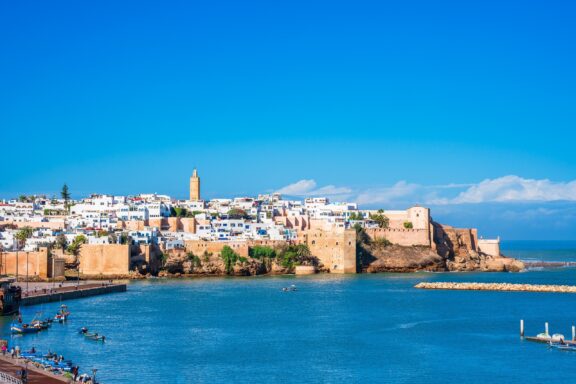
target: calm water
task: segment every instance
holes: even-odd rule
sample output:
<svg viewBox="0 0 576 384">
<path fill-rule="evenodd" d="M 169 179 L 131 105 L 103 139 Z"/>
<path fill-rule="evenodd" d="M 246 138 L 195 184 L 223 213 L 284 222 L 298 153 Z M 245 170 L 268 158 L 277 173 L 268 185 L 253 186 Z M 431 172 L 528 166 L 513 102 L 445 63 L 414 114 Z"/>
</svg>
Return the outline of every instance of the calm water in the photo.
<svg viewBox="0 0 576 384">
<path fill-rule="evenodd" d="M 541 332 L 545 320 L 550 322 L 552 331 L 570 335 L 570 326 L 576 323 L 576 295 L 488 292 L 422 291 L 411 288 L 420 280 L 497 281 L 576 284 L 576 269 L 567 268 L 514 274 L 493 273 L 477 274 L 391 274 L 344 276 L 222 278 L 136 282 L 129 285 L 129 292 L 66 302 L 73 313 L 68 325 L 54 324 L 50 330 L 39 334 L 12 338 L 12 342 L 26 348 L 34 345 L 41 350 L 53 349 L 78 363 L 85 370 L 96 366 L 104 383 L 227 383 L 312 382 L 316 383 L 349 382 L 438 383 L 454 382 L 479 383 L 540 383 L 560 376 L 555 372 L 569 372 L 576 362 L 576 353 L 549 350 L 546 346 L 522 341 L 518 337 L 519 319 L 525 319 L 528 334 Z M 576 243 L 557 244 L 506 243 L 506 253 L 525 259 L 576 260 Z M 104 345 L 82 339 L 75 331 L 84 325 L 107 336 L 110 340 Z M 296 283 L 299 290 L 291 293 L 281 292 L 281 287 Z M 41 307 L 25 307 L 25 318 L 31 317 Z M 55 312 L 58 304 L 42 306 L 46 314 Z M 1 329 L 7 335 L 10 321 L 5 319 Z"/>
</svg>

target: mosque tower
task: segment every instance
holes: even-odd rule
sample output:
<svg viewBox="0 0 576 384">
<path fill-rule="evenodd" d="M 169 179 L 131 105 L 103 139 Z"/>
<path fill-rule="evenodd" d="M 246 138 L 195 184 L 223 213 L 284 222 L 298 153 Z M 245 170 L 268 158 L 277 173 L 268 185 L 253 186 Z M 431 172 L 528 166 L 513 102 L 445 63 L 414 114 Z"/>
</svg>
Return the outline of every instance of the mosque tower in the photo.
<svg viewBox="0 0 576 384">
<path fill-rule="evenodd" d="M 190 179 L 190 200 L 193 201 L 199 201 L 200 199 L 200 178 L 198 177 L 196 168 L 194 168 L 193 173 Z"/>
</svg>

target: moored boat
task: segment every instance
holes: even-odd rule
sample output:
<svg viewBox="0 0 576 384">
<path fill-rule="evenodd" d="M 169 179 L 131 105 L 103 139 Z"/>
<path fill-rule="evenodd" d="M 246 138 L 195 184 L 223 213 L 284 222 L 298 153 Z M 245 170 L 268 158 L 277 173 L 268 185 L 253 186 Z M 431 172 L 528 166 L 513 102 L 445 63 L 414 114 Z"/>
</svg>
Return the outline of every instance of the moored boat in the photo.
<svg viewBox="0 0 576 384">
<path fill-rule="evenodd" d="M 15 334 L 21 334 L 36 333 L 42 330 L 41 328 L 29 325 L 29 324 L 16 323 L 12 323 L 11 328 L 10 328 L 12 333 Z"/>
<path fill-rule="evenodd" d="M 549 344 L 550 347 L 560 350 L 569 351 L 576 351 L 576 345 L 575 345 L 571 343 L 567 343 L 563 341 L 557 342 L 552 342 L 552 340 Z"/>
<path fill-rule="evenodd" d="M 15 280 L 12 278 L 4 278 L 0 280 L 0 315 L 10 315 L 18 313 L 20 305 L 21 297 L 21 288 L 17 286 L 12 284 Z"/>
<path fill-rule="evenodd" d="M 63 304 L 62 304 L 59 311 L 57 313 L 54 318 L 54 321 L 59 321 L 57 322 L 61 323 L 65 322 L 70 314 L 70 313 L 67 306 Z"/>
</svg>

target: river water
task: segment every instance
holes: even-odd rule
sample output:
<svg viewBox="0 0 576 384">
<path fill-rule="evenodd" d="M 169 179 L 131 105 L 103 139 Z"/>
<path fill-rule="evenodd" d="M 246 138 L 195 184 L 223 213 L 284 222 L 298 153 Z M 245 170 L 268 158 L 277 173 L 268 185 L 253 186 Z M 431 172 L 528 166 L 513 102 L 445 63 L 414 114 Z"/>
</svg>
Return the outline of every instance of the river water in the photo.
<svg viewBox="0 0 576 384">
<path fill-rule="evenodd" d="M 525 319 L 527 335 L 542 332 L 545 320 L 550 322 L 550 331 L 570 336 L 570 326 L 576 323 L 576 294 L 439 291 L 416 290 L 412 286 L 421 281 L 462 281 L 576 284 L 576 268 L 564 268 L 516 273 L 441 273 L 385 274 L 343 276 L 331 275 L 234 278 L 202 278 L 179 280 L 150 280 L 129 283 L 128 292 L 68 301 L 72 314 L 67 325 L 54 324 L 50 330 L 34 335 L 9 337 L 9 318 L 0 320 L 3 336 L 25 349 L 33 346 L 42 351 L 53 350 L 76 362 L 86 372 L 97 367 L 99 379 L 105 383 L 293 383 L 380 382 L 403 383 L 538 383 L 560 379 L 561 371 L 572 377 L 570 372 L 576 361 L 576 353 L 551 350 L 544 345 L 521 341 L 519 337 L 519 319 Z M 505 253 L 522 259 L 576 262 L 576 243 L 517 242 L 504 244 Z M 86 340 L 76 332 L 82 325 L 108 337 L 106 344 Z M 25 320 L 41 309 L 46 315 L 55 313 L 58 303 L 22 308 Z M 293 284 L 299 289 L 295 292 L 282 292 L 281 288 Z"/>
</svg>

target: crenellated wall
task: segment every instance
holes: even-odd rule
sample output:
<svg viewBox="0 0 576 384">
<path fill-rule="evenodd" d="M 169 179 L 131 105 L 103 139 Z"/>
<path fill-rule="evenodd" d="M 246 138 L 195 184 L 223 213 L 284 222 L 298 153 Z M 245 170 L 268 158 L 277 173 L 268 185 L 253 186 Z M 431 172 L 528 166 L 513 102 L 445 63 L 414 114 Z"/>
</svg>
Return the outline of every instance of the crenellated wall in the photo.
<svg viewBox="0 0 576 384">
<path fill-rule="evenodd" d="M 386 239 L 394 244 L 402 246 L 412 246 L 416 245 L 421 246 L 426 246 L 430 247 L 432 242 L 431 239 L 430 229 L 417 229 L 395 228 L 378 228 L 374 229 L 365 229 L 366 233 L 374 240 L 381 239 Z"/>
<path fill-rule="evenodd" d="M 198 240 L 185 240 L 185 248 L 187 252 L 191 252 L 198 256 L 202 256 L 205 252 L 217 255 L 219 255 L 222 250 L 224 246 L 228 246 L 234 250 L 239 256 L 248 257 L 249 253 L 249 247 L 248 242 L 242 241 L 231 241 L 221 242 Z"/>
</svg>

